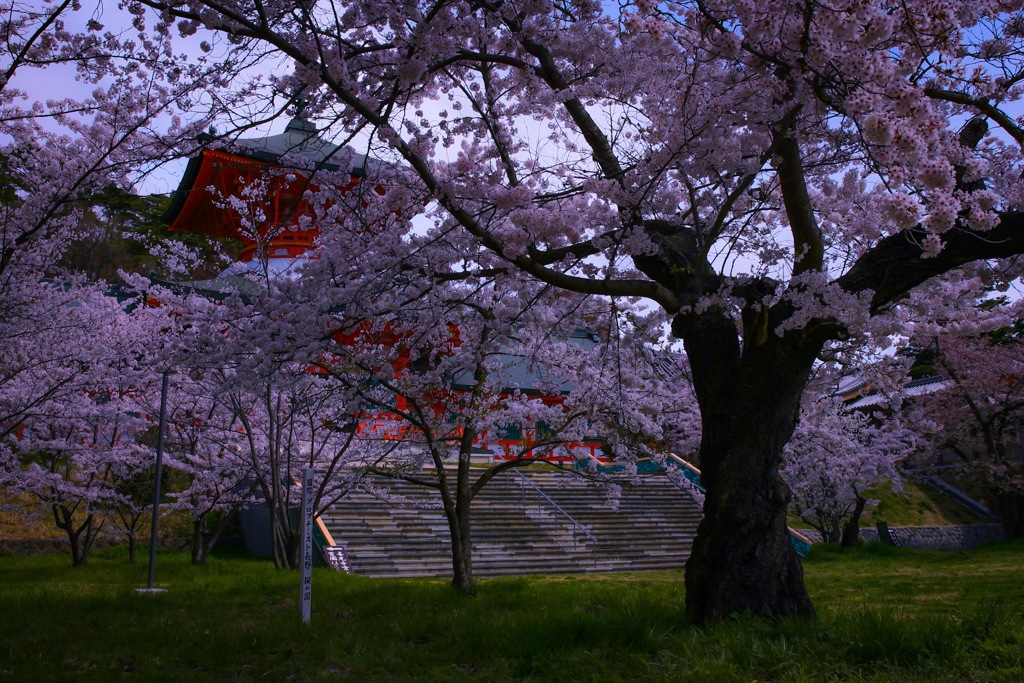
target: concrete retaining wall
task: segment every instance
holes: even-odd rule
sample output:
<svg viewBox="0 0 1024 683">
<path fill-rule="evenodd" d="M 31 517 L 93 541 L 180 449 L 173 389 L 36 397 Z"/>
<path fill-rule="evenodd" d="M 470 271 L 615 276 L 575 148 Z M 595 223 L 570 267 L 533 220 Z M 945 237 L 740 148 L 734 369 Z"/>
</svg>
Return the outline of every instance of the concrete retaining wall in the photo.
<svg viewBox="0 0 1024 683">
<path fill-rule="evenodd" d="M 889 531 L 898 546 L 907 548 L 934 549 L 952 551 L 960 551 L 971 550 L 991 541 L 1004 540 L 1002 524 L 978 524 L 976 525 L 901 527 L 890 527 Z M 860 529 L 860 538 L 865 542 L 875 542 L 879 541 L 877 529 L 870 527 Z M 820 542 L 821 536 L 816 530 L 799 530 L 814 542 Z"/>
</svg>

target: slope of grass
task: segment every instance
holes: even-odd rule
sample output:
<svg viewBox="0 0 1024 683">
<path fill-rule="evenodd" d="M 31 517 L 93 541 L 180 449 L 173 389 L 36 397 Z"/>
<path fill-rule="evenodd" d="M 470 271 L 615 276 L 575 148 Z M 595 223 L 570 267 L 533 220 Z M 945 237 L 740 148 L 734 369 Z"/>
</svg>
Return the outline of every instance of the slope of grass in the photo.
<svg viewBox="0 0 1024 683">
<path fill-rule="evenodd" d="M 37 539 L 41 540 L 60 539 L 65 537 L 64 532 L 54 526 L 53 519 L 49 516 L 49 509 L 41 505 L 38 501 L 25 496 L 15 496 L 0 486 L 0 541 L 15 540 Z"/>
<path fill-rule="evenodd" d="M 481 581 L 477 599 L 464 598 L 439 580 L 371 580 L 318 569 L 314 572 L 313 623 L 304 627 L 298 617 L 296 573 L 274 571 L 267 563 L 239 556 L 213 557 L 207 567 L 191 568 L 183 554 L 160 553 L 156 578 L 169 592 L 159 595 L 138 595 L 131 590 L 145 582 L 146 566 L 130 566 L 119 548 L 99 552 L 86 567 L 73 570 L 62 556 L 0 557 L 0 681 L 550 681 L 1018 681 L 1024 674 L 1024 543 L 1010 543 L 963 554 L 897 550 L 872 546 L 851 552 L 819 547 L 805 566 L 809 588 L 819 609 L 818 621 L 794 620 L 774 626 L 742 616 L 708 628 L 697 628 L 684 624 L 682 575 L 678 572 L 623 575 L 512 578 Z"/>
<path fill-rule="evenodd" d="M 904 479 L 903 491 L 899 494 L 894 493 L 889 487 L 883 487 L 871 492 L 870 497 L 880 501 L 877 506 L 868 510 L 862 519 L 862 526 L 874 526 L 876 522 L 883 521 L 892 526 L 936 526 L 962 524 L 976 524 L 984 521 L 946 495 L 926 484 L 909 479 Z"/>
<path fill-rule="evenodd" d="M 878 505 L 867 508 L 860 521 L 860 527 L 874 527 L 877 522 L 885 522 L 890 526 L 936 526 L 977 524 L 986 522 L 975 515 L 948 496 L 928 485 L 908 478 L 903 481 L 903 490 L 898 494 L 888 485 L 881 486 L 869 492 L 868 497 L 878 501 Z M 794 515 L 790 515 L 790 526 L 797 529 L 810 528 L 809 524 Z"/>
</svg>

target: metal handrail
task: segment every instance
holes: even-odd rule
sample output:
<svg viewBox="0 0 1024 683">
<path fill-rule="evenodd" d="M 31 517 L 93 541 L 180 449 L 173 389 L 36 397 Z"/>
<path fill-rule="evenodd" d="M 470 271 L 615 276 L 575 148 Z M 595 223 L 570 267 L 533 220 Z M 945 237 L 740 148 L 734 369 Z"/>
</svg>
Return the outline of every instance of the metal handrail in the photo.
<svg viewBox="0 0 1024 683">
<path fill-rule="evenodd" d="M 994 520 L 998 518 L 987 507 L 942 479 L 936 476 L 928 475 L 917 475 L 921 480 L 954 499 L 958 503 L 983 519 Z"/>
<path fill-rule="evenodd" d="M 512 467 L 511 471 L 532 487 L 539 494 L 559 512 L 569 520 L 587 536 L 593 541 L 597 543 L 597 538 L 581 524 L 570 515 L 548 495 L 527 477 L 516 469 Z"/>
<path fill-rule="evenodd" d="M 705 487 L 700 483 L 701 471 L 695 466 L 674 453 L 668 453 L 668 459 L 680 470 L 682 470 L 687 479 L 696 486 L 701 492 L 705 492 Z"/>
</svg>

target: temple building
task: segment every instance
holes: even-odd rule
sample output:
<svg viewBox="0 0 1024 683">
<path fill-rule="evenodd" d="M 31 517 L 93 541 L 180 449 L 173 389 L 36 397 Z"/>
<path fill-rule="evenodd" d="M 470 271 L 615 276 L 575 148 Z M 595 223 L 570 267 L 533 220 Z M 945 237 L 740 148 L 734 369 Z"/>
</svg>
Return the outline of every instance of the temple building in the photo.
<svg viewBox="0 0 1024 683">
<path fill-rule="evenodd" d="M 231 239 L 241 244 L 237 257 L 247 270 L 266 270 L 283 274 L 309 256 L 320 230 L 309 222 L 313 214 L 305 193 L 317 191 L 316 176 L 317 171 L 340 171 L 344 165 L 349 167 L 351 180 L 346 189 L 351 189 L 383 162 L 357 153 L 350 148 L 336 145 L 322 138 L 316 126 L 299 114 L 291 119 L 282 133 L 261 138 L 241 139 L 222 149 L 206 149 L 190 160 L 163 219 L 171 230 L 203 235 L 213 239 Z"/>
</svg>

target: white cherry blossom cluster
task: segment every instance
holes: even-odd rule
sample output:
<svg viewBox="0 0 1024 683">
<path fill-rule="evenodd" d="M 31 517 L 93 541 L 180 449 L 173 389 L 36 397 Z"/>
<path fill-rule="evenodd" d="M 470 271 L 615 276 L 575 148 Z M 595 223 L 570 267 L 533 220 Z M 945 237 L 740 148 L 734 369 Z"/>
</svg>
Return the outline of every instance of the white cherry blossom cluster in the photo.
<svg viewBox="0 0 1024 683">
<path fill-rule="evenodd" d="M 864 137 L 868 142 L 879 145 L 887 145 L 892 141 L 895 135 L 892 123 L 888 115 L 879 113 L 872 112 L 865 117 L 863 125 Z"/>
<path fill-rule="evenodd" d="M 921 243 L 922 254 L 922 258 L 933 258 L 939 254 L 942 250 L 943 246 L 942 240 L 937 233 L 932 232 L 925 236 Z"/>
<path fill-rule="evenodd" d="M 628 34 L 634 36 L 645 34 L 654 40 L 659 40 L 665 36 L 667 32 L 667 25 L 659 16 L 642 16 L 641 12 L 623 13 L 622 24 Z"/>
<path fill-rule="evenodd" d="M 917 199 L 907 193 L 901 192 L 890 194 L 888 204 L 888 214 L 900 229 L 905 229 L 913 227 L 918 224 L 923 213 L 923 207 Z"/>
<path fill-rule="evenodd" d="M 928 213 L 923 222 L 924 227 L 930 232 L 936 234 L 944 233 L 953 227 L 957 219 L 961 207 L 961 203 L 953 192 L 947 191 L 936 191 L 929 194 L 929 202 L 927 206 Z"/>
<path fill-rule="evenodd" d="M 925 188 L 933 189 L 946 189 L 952 187 L 954 180 L 954 174 L 953 167 L 946 158 L 930 158 L 922 161 L 919 165 L 917 175 L 920 182 Z"/>
</svg>

